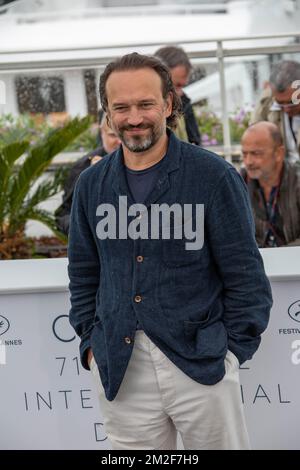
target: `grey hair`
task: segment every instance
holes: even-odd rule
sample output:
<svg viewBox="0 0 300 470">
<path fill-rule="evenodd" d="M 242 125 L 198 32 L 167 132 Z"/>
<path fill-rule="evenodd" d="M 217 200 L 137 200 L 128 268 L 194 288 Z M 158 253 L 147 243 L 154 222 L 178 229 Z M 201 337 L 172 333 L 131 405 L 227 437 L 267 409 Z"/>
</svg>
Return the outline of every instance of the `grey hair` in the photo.
<svg viewBox="0 0 300 470">
<path fill-rule="evenodd" d="M 290 87 L 293 82 L 300 79 L 300 63 L 293 61 L 289 61 L 285 60 L 274 65 L 271 71 L 270 79 L 269 80 L 271 85 L 279 92 L 283 92 Z"/>
<path fill-rule="evenodd" d="M 159 49 L 155 52 L 154 56 L 157 57 L 170 69 L 174 68 L 178 66 L 184 66 L 188 72 L 193 68 L 187 54 L 183 49 L 177 46 L 166 46 Z"/>
</svg>

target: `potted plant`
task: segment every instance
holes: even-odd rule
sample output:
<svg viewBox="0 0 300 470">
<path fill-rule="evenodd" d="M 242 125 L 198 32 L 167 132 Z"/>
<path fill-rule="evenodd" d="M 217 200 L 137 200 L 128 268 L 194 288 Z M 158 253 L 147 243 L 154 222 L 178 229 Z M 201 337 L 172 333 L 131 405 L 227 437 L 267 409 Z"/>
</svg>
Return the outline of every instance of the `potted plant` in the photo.
<svg viewBox="0 0 300 470">
<path fill-rule="evenodd" d="M 55 223 L 54 215 L 47 211 L 40 208 L 40 204 L 58 192 L 63 181 L 63 171 L 57 171 L 52 179 L 48 179 L 36 185 L 37 181 L 51 162 L 54 156 L 67 147 L 70 143 L 90 126 L 91 121 L 89 116 L 81 119 L 76 118 L 66 123 L 63 127 L 50 130 L 43 138 L 33 145 L 26 140 L 12 142 L 0 147 L 0 259 L 8 259 L 30 257 L 33 241 L 26 238 L 25 231 L 25 225 L 28 220 L 36 220 L 48 226 L 59 239 L 66 240 L 64 235 L 57 230 Z"/>
</svg>

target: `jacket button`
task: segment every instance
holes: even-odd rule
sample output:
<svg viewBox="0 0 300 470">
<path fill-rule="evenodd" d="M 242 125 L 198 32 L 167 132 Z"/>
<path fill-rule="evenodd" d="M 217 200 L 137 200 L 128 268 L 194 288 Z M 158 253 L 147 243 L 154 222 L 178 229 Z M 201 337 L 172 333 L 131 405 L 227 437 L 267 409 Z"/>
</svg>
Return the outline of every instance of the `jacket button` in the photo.
<svg viewBox="0 0 300 470">
<path fill-rule="evenodd" d="M 136 295 L 134 298 L 134 299 L 136 303 L 140 303 L 142 299 L 142 298 L 140 295 Z"/>
<path fill-rule="evenodd" d="M 131 344 L 132 342 L 131 338 L 129 337 L 125 337 L 124 339 L 126 344 Z"/>
<path fill-rule="evenodd" d="M 136 257 L 137 262 L 139 262 L 140 263 L 144 261 L 144 257 L 140 255 Z"/>
</svg>

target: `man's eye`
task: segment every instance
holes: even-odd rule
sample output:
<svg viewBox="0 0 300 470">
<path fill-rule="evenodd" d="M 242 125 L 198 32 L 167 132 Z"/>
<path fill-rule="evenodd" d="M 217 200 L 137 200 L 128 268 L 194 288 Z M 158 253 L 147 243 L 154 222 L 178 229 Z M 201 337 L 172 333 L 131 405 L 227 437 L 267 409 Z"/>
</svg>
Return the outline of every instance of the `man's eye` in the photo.
<svg viewBox="0 0 300 470">
<path fill-rule="evenodd" d="M 149 108 L 154 104 L 152 103 L 142 103 L 141 107 L 145 109 Z"/>
<path fill-rule="evenodd" d="M 120 112 L 127 110 L 127 106 L 118 106 L 113 109 L 116 111 L 120 111 L 118 112 L 122 111 Z"/>
</svg>

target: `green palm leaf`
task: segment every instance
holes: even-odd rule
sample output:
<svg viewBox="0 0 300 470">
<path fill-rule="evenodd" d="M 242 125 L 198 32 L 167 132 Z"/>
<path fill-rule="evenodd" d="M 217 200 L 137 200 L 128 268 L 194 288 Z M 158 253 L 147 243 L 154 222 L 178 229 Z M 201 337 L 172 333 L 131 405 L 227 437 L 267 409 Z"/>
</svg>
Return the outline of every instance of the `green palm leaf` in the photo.
<svg viewBox="0 0 300 470">
<path fill-rule="evenodd" d="M 29 145 L 29 142 L 25 141 L 23 142 L 16 142 L 12 144 L 8 145 L 0 150 L 0 227 L 2 226 L 6 213 L 5 209 L 7 201 L 7 191 L 9 183 L 10 178 L 13 172 L 13 166 L 15 162 L 27 149 Z"/>
<path fill-rule="evenodd" d="M 53 232 L 57 237 L 58 238 L 64 242 L 67 242 L 67 237 L 59 231 L 58 230 L 57 228 L 55 219 L 53 215 L 46 211 L 41 209 L 35 209 L 30 212 L 29 217 L 31 220 L 35 220 L 42 223 L 51 229 Z"/>
<path fill-rule="evenodd" d="M 26 151 L 29 146 L 29 142 L 25 140 L 26 141 L 15 142 L 8 145 L 2 148 L 0 152 L 4 157 L 10 167 L 11 167 L 14 162 Z"/>
<path fill-rule="evenodd" d="M 64 170 L 57 172 L 52 180 L 43 181 L 38 184 L 38 180 L 49 165 L 56 154 L 62 151 L 77 137 L 88 128 L 91 123 L 91 119 L 89 116 L 81 119 L 76 118 L 67 123 L 64 127 L 50 131 L 44 138 L 28 151 L 30 143 L 24 141 L 16 142 L 1 148 L 0 153 L 0 242 L 8 236 L 12 238 L 24 231 L 25 225 L 28 220 L 36 220 L 48 226 L 58 238 L 66 241 L 66 237 L 57 230 L 54 215 L 39 207 L 40 203 L 51 197 L 60 190 L 62 181 L 65 175 Z M 18 158 L 28 150 L 27 156 L 24 161 L 17 162 Z"/>
<path fill-rule="evenodd" d="M 9 233 L 14 233 L 17 228 L 21 226 L 25 226 L 26 222 L 31 219 L 31 214 L 38 206 L 41 203 L 57 194 L 61 187 L 65 179 L 66 175 L 66 168 L 61 168 L 54 174 L 54 178 L 51 180 L 42 181 L 37 187 L 32 194 L 28 195 L 26 199 L 22 205 L 17 212 L 10 214 Z M 51 229 L 53 227 L 48 227 Z"/>
<path fill-rule="evenodd" d="M 11 213 L 17 213 L 25 198 L 36 179 L 42 174 L 56 154 L 60 152 L 73 140 L 85 130 L 87 129 L 91 122 L 89 116 L 82 119 L 75 118 L 64 127 L 50 132 L 42 142 L 36 145 L 29 153 L 24 163 L 19 170 L 12 186 L 9 200 L 10 210 Z"/>
</svg>

